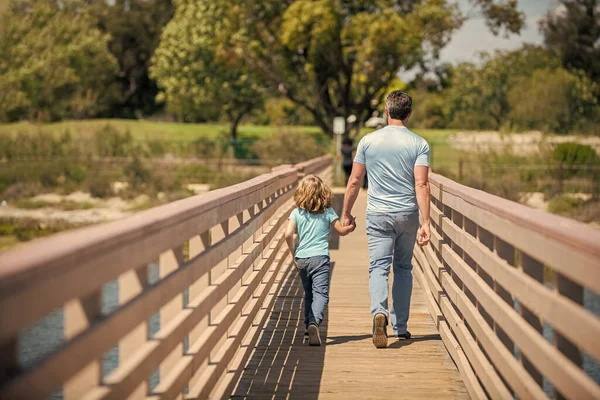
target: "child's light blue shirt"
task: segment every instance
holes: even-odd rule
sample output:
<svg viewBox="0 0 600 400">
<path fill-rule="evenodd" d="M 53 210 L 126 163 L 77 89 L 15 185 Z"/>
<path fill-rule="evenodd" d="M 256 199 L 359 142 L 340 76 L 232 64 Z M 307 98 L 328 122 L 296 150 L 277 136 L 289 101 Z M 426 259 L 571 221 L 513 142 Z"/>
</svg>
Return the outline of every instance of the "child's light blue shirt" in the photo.
<svg viewBox="0 0 600 400">
<path fill-rule="evenodd" d="M 297 258 L 307 258 L 317 256 L 329 256 L 329 245 L 328 238 L 331 224 L 339 218 L 333 208 L 329 207 L 322 214 L 311 213 L 299 208 L 294 209 L 290 215 L 289 219 L 294 221 L 297 227 L 299 242 L 294 255 Z"/>
</svg>

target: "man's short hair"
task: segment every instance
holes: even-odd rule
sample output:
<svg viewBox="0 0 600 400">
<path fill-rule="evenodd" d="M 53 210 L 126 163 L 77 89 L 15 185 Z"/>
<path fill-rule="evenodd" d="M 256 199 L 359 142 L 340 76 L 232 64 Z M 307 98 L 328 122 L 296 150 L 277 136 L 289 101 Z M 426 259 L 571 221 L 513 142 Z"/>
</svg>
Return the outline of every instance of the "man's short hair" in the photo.
<svg viewBox="0 0 600 400">
<path fill-rule="evenodd" d="M 388 110 L 390 118 L 397 120 L 402 120 L 406 119 L 409 115 L 412 109 L 412 98 L 405 92 L 399 90 L 395 90 L 388 95 L 386 99 L 386 107 Z"/>
</svg>

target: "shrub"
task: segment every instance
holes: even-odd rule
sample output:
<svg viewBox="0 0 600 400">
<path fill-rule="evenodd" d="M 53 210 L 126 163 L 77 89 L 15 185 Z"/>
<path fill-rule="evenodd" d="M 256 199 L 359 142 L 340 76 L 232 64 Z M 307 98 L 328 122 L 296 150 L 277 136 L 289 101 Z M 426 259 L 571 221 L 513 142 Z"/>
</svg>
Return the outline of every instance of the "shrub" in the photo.
<svg viewBox="0 0 600 400">
<path fill-rule="evenodd" d="M 549 200 L 548 205 L 548 211 L 552 213 L 564 215 L 568 215 L 582 204 L 582 200 L 576 198 L 571 196 L 565 195 L 559 195 Z"/>
<path fill-rule="evenodd" d="M 134 146 L 133 137 L 129 131 L 122 133 L 110 125 L 105 125 L 103 128 L 95 133 L 95 142 L 97 155 L 109 157 L 125 157 L 133 154 Z"/>
<path fill-rule="evenodd" d="M 101 198 L 106 198 L 111 196 L 113 192 L 112 191 L 111 183 L 110 179 L 106 176 L 99 175 L 90 180 L 89 185 L 89 190 L 90 194 L 94 197 Z"/>
<path fill-rule="evenodd" d="M 88 171 L 87 167 L 83 165 L 71 164 L 67 164 L 65 167 L 65 176 L 67 180 L 75 183 L 80 184 L 86 179 L 88 175 Z"/>
<path fill-rule="evenodd" d="M 257 141 L 252 148 L 262 162 L 268 165 L 288 164 L 293 164 L 311 159 L 324 154 L 327 152 L 327 148 L 319 145 L 313 136 L 309 135 L 293 130 L 278 131 L 274 136 Z"/>
<path fill-rule="evenodd" d="M 145 167 L 139 158 L 135 157 L 128 166 L 125 167 L 124 171 L 132 187 L 138 188 L 142 186 L 150 183 L 151 175 L 150 170 Z"/>
<path fill-rule="evenodd" d="M 555 148 L 552 154 L 552 158 L 557 162 L 566 165 L 592 165 L 600 161 L 600 160 L 597 160 L 597 155 L 594 149 L 588 145 L 571 142 L 567 142 L 565 143 L 559 143 Z"/>
<path fill-rule="evenodd" d="M 3 198 L 10 201 L 18 199 L 32 197 L 39 194 L 43 193 L 43 187 L 37 182 L 19 182 L 9 186 L 4 190 L 3 194 Z"/>
</svg>

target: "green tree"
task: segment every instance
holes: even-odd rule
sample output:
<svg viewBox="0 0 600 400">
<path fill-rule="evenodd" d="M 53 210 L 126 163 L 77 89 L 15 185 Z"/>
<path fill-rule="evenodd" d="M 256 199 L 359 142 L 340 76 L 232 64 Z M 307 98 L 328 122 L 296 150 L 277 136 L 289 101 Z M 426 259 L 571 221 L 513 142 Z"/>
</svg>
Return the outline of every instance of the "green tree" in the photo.
<svg viewBox="0 0 600 400">
<path fill-rule="evenodd" d="M 507 117 L 514 104 L 509 101 L 508 93 L 521 77 L 530 77 L 537 69 L 544 68 L 552 70 L 560 66 L 560 61 L 546 50 L 537 46 L 527 45 L 518 50 L 505 52 L 497 52 L 493 56 L 486 53 L 482 54 L 483 65 L 479 66 L 473 63 L 461 63 L 452 70 L 449 88 L 445 96 L 446 110 L 451 126 L 470 129 L 499 129 L 509 124 Z"/>
<path fill-rule="evenodd" d="M 158 89 L 155 81 L 149 77 L 150 60 L 160 40 L 160 35 L 167 22 L 173 17 L 174 7 L 171 0 L 135 0 L 107 2 L 106 0 L 83 0 L 87 5 L 87 9 L 96 22 L 98 28 L 103 32 L 110 35 L 109 49 L 118 61 L 120 73 L 116 79 L 120 92 L 119 97 L 112 105 L 108 113 L 112 117 L 136 118 L 140 115 L 151 115 L 160 110 L 161 106 L 155 102 Z"/>
<path fill-rule="evenodd" d="M 583 70 L 592 81 L 600 82 L 600 0 L 561 0 L 560 3 L 565 12 L 558 12 L 557 9 L 550 11 L 542 22 L 541 27 L 545 37 L 545 43 L 548 48 L 554 50 L 560 55 L 564 67 L 570 70 Z"/>
<path fill-rule="evenodd" d="M 99 114 L 108 108 L 114 94 L 109 88 L 118 70 L 116 61 L 107 48 L 108 37 L 95 28 L 92 19 L 72 2 L 40 1 L 13 1 L 8 11 L 0 16 L 0 120 L 11 121 L 22 119 L 55 120 L 66 118 L 85 118 Z"/>
<path fill-rule="evenodd" d="M 335 116 L 347 117 L 354 114 L 363 122 L 380 106 L 386 89 L 401 70 L 408 69 L 435 59 L 464 19 L 454 2 L 446 0 L 299 0 L 289 1 L 269 0 L 224 0 L 212 3 L 208 14 L 219 16 L 205 26 L 207 10 L 201 10 L 200 14 L 182 11 L 203 1 L 180 1 L 174 25 L 179 25 L 193 36 L 199 30 L 208 30 L 216 36 L 217 53 L 234 54 L 272 94 L 278 93 L 311 113 L 316 123 L 327 133 L 331 133 L 331 122 Z M 496 33 L 502 28 L 518 33 L 524 17 L 516 10 L 516 1 L 497 3 L 491 0 L 473 0 Z M 190 62 L 180 63 L 179 59 L 187 58 L 181 51 L 194 54 L 203 53 L 209 39 L 178 51 L 174 70 L 190 66 Z M 186 43 L 186 34 L 177 39 Z M 172 96 L 166 89 L 167 97 Z M 203 82 L 194 78 L 193 82 Z M 206 90 L 198 88 L 197 92 Z"/>
<path fill-rule="evenodd" d="M 596 113 L 600 112 L 594 92 L 598 90 L 595 84 L 590 81 L 584 74 L 574 74 L 562 68 L 553 70 L 538 69 L 530 77 L 521 77 L 514 79 L 507 98 L 512 107 L 507 117 L 515 129 L 538 129 L 546 132 L 561 133 L 568 133 L 581 130 L 584 123 Z"/>
<path fill-rule="evenodd" d="M 237 138 L 237 128 L 243 117 L 258 107 L 262 107 L 263 95 L 258 80 L 246 66 L 245 54 L 225 45 L 229 22 L 223 8 L 216 2 L 205 0 L 182 0 L 177 3 L 175 15 L 164 30 L 160 44 L 155 53 L 152 61 L 151 76 L 156 79 L 162 91 L 157 98 L 166 102 L 168 111 L 173 113 L 184 121 L 196 121 L 213 120 L 224 114 L 230 122 L 230 132 L 233 139 Z"/>
</svg>

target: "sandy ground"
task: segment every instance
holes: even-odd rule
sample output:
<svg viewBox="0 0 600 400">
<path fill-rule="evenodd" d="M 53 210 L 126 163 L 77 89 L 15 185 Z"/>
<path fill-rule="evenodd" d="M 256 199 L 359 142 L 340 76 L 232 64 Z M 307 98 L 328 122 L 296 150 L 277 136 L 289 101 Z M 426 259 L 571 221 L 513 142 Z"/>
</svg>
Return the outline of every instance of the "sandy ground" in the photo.
<svg viewBox="0 0 600 400">
<path fill-rule="evenodd" d="M 527 132 L 516 134 L 504 134 L 494 131 L 487 132 L 459 132 L 449 138 L 450 144 L 455 148 L 461 150 L 470 151 L 485 150 L 508 151 L 515 154 L 521 155 L 525 155 L 537 153 L 546 146 L 550 147 L 559 143 L 568 142 L 575 142 L 583 144 L 587 144 L 594 148 L 597 152 L 600 152 L 600 137 L 594 137 L 567 135 L 563 136 L 553 135 L 544 136 L 541 132 L 535 131 Z"/>
<path fill-rule="evenodd" d="M 132 208 L 150 201 L 148 195 L 141 195 L 131 201 L 126 201 L 118 197 L 106 199 L 100 199 L 92 197 L 89 193 L 79 192 L 75 192 L 68 195 L 50 194 L 44 194 L 31 198 L 32 201 L 41 201 L 49 203 L 58 204 L 64 201 L 91 204 L 94 208 L 67 211 L 54 208 L 50 206 L 37 209 L 23 209 L 12 206 L 9 202 L 6 206 L 0 208 L 0 218 L 34 219 L 40 221 L 63 221 L 76 225 L 102 222 L 122 218 L 127 216 L 133 214 Z"/>
</svg>

